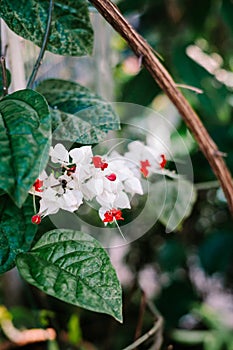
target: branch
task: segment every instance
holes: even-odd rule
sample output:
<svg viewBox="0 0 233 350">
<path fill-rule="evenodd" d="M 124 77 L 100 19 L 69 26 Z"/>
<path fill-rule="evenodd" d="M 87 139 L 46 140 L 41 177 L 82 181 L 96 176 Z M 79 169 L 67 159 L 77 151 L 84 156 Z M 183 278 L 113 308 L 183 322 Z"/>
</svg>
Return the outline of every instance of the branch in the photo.
<svg viewBox="0 0 233 350">
<path fill-rule="evenodd" d="M 146 306 L 147 301 L 145 293 L 142 289 L 141 291 L 142 295 L 141 294 L 141 299 L 139 313 L 138 321 L 135 334 L 135 340 L 136 340 L 140 337 L 143 325 L 143 320 L 146 307 Z M 136 350 L 136 348 L 134 349 Z"/>
<path fill-rule="evenodd" d="M 138 58 L 142 57 L 142 63 L 160 87 L 174 104 L 184 120 L 187 126 L 193 134 L 201 150 L 205 156 L 219 181 L 228 202 L 229 208 L 233 216 L 233 184 L 231 175 L 222 157 L 222 153 L 218 149 L 216 145 L 208 133 L 198 116 L 178 88 L 176 84 L 168 72 L 163 66 L 155 55 L 152 48 L 148 44 L 133 28 L 126 20 L 119 11 L 118 7 L 109 0 L 89 0 L 102 15 L 112 26 L 126 41 Z"/>
<path fill-rule="evenodd" d="M 46 48 L 49 37 L 50 28 L 52 19 L 53 1 L 54 0 L 50 0 L 49 4 L 48 17 L 46 27 L 46 29 L 42 44 L 38 57 L 32 72 L 27 84 L 27 88 L 32 88 L 34 82 L 40 66 L 42 63 L 42 62 Z"/>
</svg>

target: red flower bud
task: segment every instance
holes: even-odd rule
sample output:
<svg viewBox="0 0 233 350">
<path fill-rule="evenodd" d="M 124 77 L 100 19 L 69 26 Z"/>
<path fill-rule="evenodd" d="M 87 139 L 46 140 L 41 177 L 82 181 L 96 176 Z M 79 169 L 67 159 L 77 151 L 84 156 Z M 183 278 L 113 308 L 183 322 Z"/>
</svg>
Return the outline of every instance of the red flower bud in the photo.
<svg viewBox="0 0 233 350">
<path fill-rule="evenodd" d="M 39 214 L 35 214 L 37 215 L 32 216 L 31 220 L 33 224 L 37 224 L 37 225 L 41 223 L 41 216 Z"/>
<path fill-rule="evenodd" d="M 106 175 L 106 178 L 111 181 L 115 181 L 116 179 L 116 174 L 112 173 L 110 175 Z"/>
<path fill-rule="evenodd" d="M 38 192 L 42 192 L 44 191 L 40 188 L 43 186 L 43 181 L 38 179 L 34 182 L 33 187 L 36 189 L 34 190 Z"/>
</svg>

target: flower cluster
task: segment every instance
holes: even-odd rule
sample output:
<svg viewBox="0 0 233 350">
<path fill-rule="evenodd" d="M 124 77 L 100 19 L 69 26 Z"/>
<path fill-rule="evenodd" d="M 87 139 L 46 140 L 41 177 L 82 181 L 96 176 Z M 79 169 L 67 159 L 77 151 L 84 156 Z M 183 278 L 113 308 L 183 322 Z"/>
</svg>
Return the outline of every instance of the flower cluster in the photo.
<svg viewBox="0 0 233 350">
<path fill-rule="evenodd" d="M 61 144 L 56 145 L 50 149 L 50 161 L 48 165 L 49 171 L 43 171 L 35 182 L 30 192 L 32 194 L 40 197 L 40 207 L 39 212 L 32 217 L 32 223 L 39 224 L 44 216 L 57 213 L 61 209 L 71 212 L 78 210 L 81 204 L 85 201 L 91 201 L 95 200 L 99 205 L 99 215 L 102 221 L 106 224 L 122 220 L 124 220 L 121 209 L 131 208 L 130 199 L 136 194 L 143 195 L 141 179 L 149 177 L 152 173 L 167 174 L 168 172 L 165 167 L 167 161 L 165 153 L 159 153 L 153 148 L 139 141 L 135 141 L 128 144 L 128 151 L 123 156 L 116 152 L 103 156 L 97 155 L 93 155 L 91 146 L 85 146 L 67 151 L 65 147 Z"/>
</svg>

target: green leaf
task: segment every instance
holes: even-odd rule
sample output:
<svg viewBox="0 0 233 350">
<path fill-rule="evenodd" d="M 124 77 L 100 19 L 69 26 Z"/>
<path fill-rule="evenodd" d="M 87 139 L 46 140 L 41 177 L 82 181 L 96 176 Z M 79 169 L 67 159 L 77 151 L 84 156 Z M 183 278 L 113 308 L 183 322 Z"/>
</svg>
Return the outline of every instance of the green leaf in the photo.
<svg viewBox="0 0 233 350">
<path fill-rule="evenodd" d="M 86 144 L 98 143 L 100 141 L 105 137 L 105 133 L 111 130 L 119 129 L 119 119 L 109 103 L 105 101 L 85 87 L 82 86 L 77 83 L 63 80 L 53 79 L 49 79 L 44 81 L 37 86 L 37 90 L 44 95 L 52 109 L 51 112 L 52 120 L 53 138 L 58 140 L 71 141 Z"/>
<path fill-rule="evenodd" d="M 32 198 L 28 198 L 22 208 L 19 209 L 11 200 L 6 194 L 3 198 L 1 196 L 0 209 L 0 272 L 1 274 L 7 271 L 15 266 L 15 258 L 18 253 L 28 251 L 37 230 L 37 226 L 31 223 L 31 218 L 34 213 L 33 211 Z"/>
<path fill-rule="evenodd" d="M 2 69 L 0 69 L 0 94 L 3 95 L 3 80 Z M 7 85 L 8 88 L 11 82 L 11 74 L 9 70 L 7 69 L 6 69 Z"/>
<path fill-rule="evenodd" d="M 159 219 L 166 227 L 167 232 L 170 232 L 174 230 L 179 228 L 185 218 L 187 218 L 190 214 L 193 206 L 196 200 L 196 192 L 191 182 L 181 179 L 177 181 L 172 181 L 168 180 L 164 181 L 159 181 L 154 184 L 154 191 L 158 199 L 164 198 L 164 201 L 158 200 L 155 205 L 155 211 L 159 218 Z"/>
<path fill-rule="evenodd" d="M 204 269 L 207 274 L 226 274 L 230 269 L 232 264 L 233 250 L 233 236 L 231 230 L 228 231 L 222 228 L 214 233 L 212 229 L 211 235 L 207 237 L 205 241 L 200 245 L 198 254 L 199 254 L 200 263 Z"/>
<path fill-rule="evenodd" d="M 96 312 L 106 313 L 115 317 L 118 321 L 122 322 L 122 313 L 121 288 L 114 269 L 106 252 L 94 238 L 84 233 L 76 231 L 61 229 L 46 232 L 32 249 L 29 253 L 23 253 L 17 256 L 17 266 L 21 274 L 28 282 L 37 287 L 46 293 L 64 301 Z"/>
<path fill-rule="evenodd" d="M 233 33 L 233 4 L 231 0 L 224 0 L 223 2 L 222 0 L 221 11 L 222 12 L 220 12 L 224 20 L 229 27 L 232 33 Z"/>
<path fill-rule="evenodd" d="M 0 102 L 0 147 L 1 151 L 0 174 L 0 188 L 7 192 L 19 208 L 27 198 L 28 192 L 41 171 L 45 168 L 48 158 L 48 152 L 50 144 L 51 127 L 50 122 L 50 116 L 47 104 L 44 98 L 38 93 L 32 90 L 21 90 L 5 97 Z"/>
<path fill-rule="evenodd" d="M 72 314 L 67 325 L 68 333 L 68 338 L 70 343 L 74 345 L 79 344 L 82 340 L 82 332 L 80 324 L 80 320 L 77 314 Z"/>
<path fill-rule="evenodd" d="M 93 32 L 89 17 L 88 8 L 88 4 L 86 0 L 55 0 L 52 15 L 52 20 L 49 39 L 47 44 L 46 49 L 56 54 L 76 56 L 86 55 L 91 53 L 93 44 Z M 49 5 L 49 0 L 1 0 L 0 15 L 14 32 L 19 35 L 41 47 L 46 29 Z"/>
<path fill-rule="evenodd" d="M 179 242 L 173 239 L 167 239 L 160 247 L 158 251 L 157 261 L 158 261 L 161 270 L 172 272 L 179 268 L 183 268 L 186 264 L 186 260 L 185 247 Z"/>
</svg>

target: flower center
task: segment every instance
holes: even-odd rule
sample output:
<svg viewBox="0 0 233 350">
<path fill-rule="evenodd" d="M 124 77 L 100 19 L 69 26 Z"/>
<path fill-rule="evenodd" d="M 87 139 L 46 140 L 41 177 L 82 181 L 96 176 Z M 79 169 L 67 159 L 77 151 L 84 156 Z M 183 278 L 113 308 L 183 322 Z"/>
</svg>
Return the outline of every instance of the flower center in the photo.
<svg viewBox="0 0 233 350">
<path fill-rule="evenodd" d="M 95 167 L 96 168 L 100 168 L 102 171 L 108 167 L 108 163 L 104 162 L 100 156 L 95 156 L 93 157 L 92 158 L 93 163 Z"/>
<path fill-rule="evenodd" d="M 145 176 L 143 177 L 147 177 L 149 173 L 148 167 L 152 166 L 151 165 L 148 160 L 144 160 L 146 161 L 140 161 L 140 167 L 141 165 L 140 169 L 141 173 Z"/>
<path fill-rule="evenodd" d="M 167 161 L 165 156 L 163 153 L 161 156 L 161 160 L 159 164 L 160 164 L 161 169 L 164 169 L 166 165 Z"/>
<path fill-rule="evenodd" d="M 69 176 L 73 174 L 74 172 L 75 174 L 76 169 L 76 165 L 71 165 L 73 166 L 68 167 L 67 171 L 67 175 Z"/>
<path fill-rule="evenodd" d="M 123 216 L 122 218 L 122 214 L 121 210 L 119 210 L 114 208 L 110 210 L 105 212 L 103 222 L 110 223 L 114 221 L 114 219 L 117 220 L 124 220 Z"/>
</svg>

